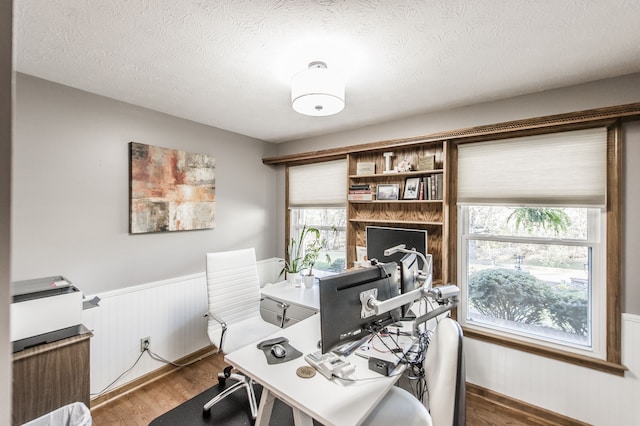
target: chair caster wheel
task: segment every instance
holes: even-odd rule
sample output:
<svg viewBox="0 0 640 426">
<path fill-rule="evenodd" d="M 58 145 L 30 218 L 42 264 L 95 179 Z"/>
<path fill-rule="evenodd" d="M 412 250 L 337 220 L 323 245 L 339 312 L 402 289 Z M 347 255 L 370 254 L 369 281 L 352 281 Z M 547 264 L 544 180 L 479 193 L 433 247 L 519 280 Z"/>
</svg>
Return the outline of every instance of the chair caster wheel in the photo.
<svg viewBox="0 0 640 426">
<path fill-rule="evenodd" d="M 204 418 L 209 418 L 211 413 L 211 410 L 209 409 L 203 409 L 202 416 Z"/>
<path fill-rule="evenodd" d="M 224 385 L 226 381 L 226 378 L 230 377 L 233 366 L 227 366 L 223 371 L 223 375 L 219 375 L 218 378 L 218 382 L 220 385 Z"/>
</svg>

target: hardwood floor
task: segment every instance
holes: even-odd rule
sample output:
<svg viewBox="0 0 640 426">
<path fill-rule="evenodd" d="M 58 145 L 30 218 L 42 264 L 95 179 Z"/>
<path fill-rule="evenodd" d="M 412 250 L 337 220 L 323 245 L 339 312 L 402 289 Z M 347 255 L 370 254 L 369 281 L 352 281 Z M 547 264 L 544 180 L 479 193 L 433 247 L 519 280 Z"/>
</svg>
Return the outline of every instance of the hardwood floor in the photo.
<svg viewBox="0 0 640 426">
<path fill-rule="evenodd" d="M 186 367 L 182 368 L 117 398 L 91 410 L 94 426 L 111 425 L 146 426 L 154 419 L 218 383 L 217 375 L 226 365 L 223 360 L 223 354 L 214 354 Z"/>
<path fill-rule="evenodd" d="M 189 366 L 177 370 L 148 384 L 142 386 L 114 400 L 92 409 L 93 425 L 98 426 L 109 425 L 146 426 L 155 418 L 186 401 L 192 397 L 217 384 L 217 373 L 223 369 L 225 365 L 221 354 L 214 354 Z M 467 398 L 467 425 L 479 426 L 500 425 L 516 426 L 537 425 L 548 425 L 551 423 L 542 423 L 525 417 L 517 419 L 499 407 L 489 406 L 473 396 Z"/>
</svg>

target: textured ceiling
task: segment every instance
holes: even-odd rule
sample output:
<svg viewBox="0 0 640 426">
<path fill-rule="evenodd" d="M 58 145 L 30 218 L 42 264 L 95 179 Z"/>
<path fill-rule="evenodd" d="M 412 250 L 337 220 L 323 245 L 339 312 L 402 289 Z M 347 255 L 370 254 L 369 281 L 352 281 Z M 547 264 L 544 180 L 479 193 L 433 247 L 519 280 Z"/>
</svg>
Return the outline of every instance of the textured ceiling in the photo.
<svg viewBox="0 0 640 426">
<path fill-rule="evenodd" d="M 267 141 L 278 142 L 325 134 L 417 114 L 503 98 L 640 71 L 640 0 L 629 0 L 298 0 L 16 0 L 17 40 L 17 71 Z M 306 117 L 291 110 L 289 80 L 315 59 L 343 72 L 346 79 L 346 107 L 340 114 L 327 117 Z"/>
</svg>

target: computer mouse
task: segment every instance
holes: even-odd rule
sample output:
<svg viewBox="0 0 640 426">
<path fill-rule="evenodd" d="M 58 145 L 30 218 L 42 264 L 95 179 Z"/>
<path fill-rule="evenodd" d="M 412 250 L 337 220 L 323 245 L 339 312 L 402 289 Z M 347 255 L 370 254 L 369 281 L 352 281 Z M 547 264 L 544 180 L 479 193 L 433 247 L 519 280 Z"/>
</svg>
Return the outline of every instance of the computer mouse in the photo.
<svg viewBox="0 0 640 426">
<path fill-rule="evenodd" d="M 285 347 L 280 344 L 274 344 L 271 348 L 271 352 L 275 358 L 281 358 L 285 357 L 286 353 L 286 351 Z"/>
</svg>

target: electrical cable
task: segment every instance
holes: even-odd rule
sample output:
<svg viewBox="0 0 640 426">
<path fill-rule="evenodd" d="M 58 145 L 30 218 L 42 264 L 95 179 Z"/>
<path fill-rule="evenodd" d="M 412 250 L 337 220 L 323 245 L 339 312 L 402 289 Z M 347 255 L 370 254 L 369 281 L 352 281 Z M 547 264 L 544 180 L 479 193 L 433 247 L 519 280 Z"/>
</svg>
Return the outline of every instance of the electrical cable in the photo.
<svg viewBox="0 0 640 426">
<path fill-rule="evenodd" d="M 169 361 L 152 351 L 149 344 L 145 344 L 143 351 L 141 351 L 138 357 L 132 365 L 104 388 L 96 393 L 91 393 L 90 396 L 94 396 L 99 397 L 105 393 L 116 383 L 125 375 L 133 369 L 138 363 L 144 354 L 148 353 L 149 357 L 157 361 L 159 361 L 178 368 L 182 368 L 193 364 L 200 361 L 205 358 L 213 354 L 217 353 L 217 349 L 213 349 L 212 351 L 206 353 L 195 359 L 183 364 L 181 364 Z"/>
<path fill-rule="evenodd" d="M 112 386 L 126 374 L 134 368 L 140 360 L 146 351 L 147 349 L 146 347 L 140 354 L 134 363 L 114 380 L 104 388 L 100 391 L 96 393 L 91 393 L 90 396 L 100 396 L 110 389 Z"/>
<path fill-rule="evenodd" d="M 213 354 L 217 353 L 217 348 L 211 351 L 206 353 L 195 359 L 183 364 L 178 363 L 167 360 L 154 352 L 149 348 L 145 348 L 151 358 L 157 361 L 163 362 L 167 364 L 175 367 L 182 368 L 193 364 L 200 361 L 205 358 Z"/>
</svg>

